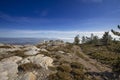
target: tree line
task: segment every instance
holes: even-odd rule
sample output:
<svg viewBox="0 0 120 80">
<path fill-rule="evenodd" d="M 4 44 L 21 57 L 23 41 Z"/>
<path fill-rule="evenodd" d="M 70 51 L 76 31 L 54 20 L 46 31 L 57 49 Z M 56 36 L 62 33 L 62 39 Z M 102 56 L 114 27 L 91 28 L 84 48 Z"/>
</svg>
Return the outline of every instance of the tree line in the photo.
<svg viewBox="0 0 120 80">
<path fill-rule="evenodd" d="M 104 32 L 103 36 L 101 37 L 103 38 L 99 38 L 99 37 L 95 35 L 94 37 L 94 34 L 91 34 L 91 37 L 83 36 L 82 37 L 81 42 L 82 44 L 86 43 L 89 44 L 102 45 L 109 45 L 113 43 L 111 42 L 120 42 L 114 38 L 113 40 L 112 36 L 108 33 L 110 32 Z M 78 45 L 80 42 L 79 35 L 78 35 L 76 36 L 75 36 L 74 40 L 74 44 Z M 118 32 L 112 29 L 111 31 L 114 35 L 119 36 L 120 36 L 120 32 Z M 120 25 L 118 25 L 118 29 L 120 29 Z"/>
</svg>

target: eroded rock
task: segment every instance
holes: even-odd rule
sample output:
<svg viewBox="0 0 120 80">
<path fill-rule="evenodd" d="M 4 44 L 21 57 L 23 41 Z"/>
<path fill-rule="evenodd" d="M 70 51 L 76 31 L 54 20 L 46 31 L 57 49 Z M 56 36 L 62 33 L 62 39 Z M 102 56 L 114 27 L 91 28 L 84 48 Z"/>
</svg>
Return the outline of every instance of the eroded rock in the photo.
<svg viewBox="0 0 120 80">
<path fill-rule="evenodd" d="M 20 65 L 28 63 L 31 63 L 36 64 L 36 65 L 46 69 L 48 69 L 48 66 L 53 66 L 52 63 L 53 63 L 53 59 L 49 57 L 39 54 L 39 55 L 28 57 L 22 60 Z"/>
<path fill-rule="evenodd" d="M 6 60 L 0 62 L 0 80 L 15 80 L 13 79 L 17 77 L 18 69 L 18 64 L 17 66 L 16 62 L 14 62 L 10 60 L 10 61 L 7 60 L 5 61 Z"/>
<path fill-rule="evenodd" d="M 25 53 L 23 54 L 28 55 L 34 55 L 38 54 L 39 50 L 37 47 L 33 46 L 29 46 L 24 49 L 25 51 Z"/>
<path fill-rule="evenodd" d="M 12 61 L 16 63 L 22 60 L 22 57 L 16 56 L 11 56 L 13 57 L 6 58 L 1 61 Z"/>
</svg>

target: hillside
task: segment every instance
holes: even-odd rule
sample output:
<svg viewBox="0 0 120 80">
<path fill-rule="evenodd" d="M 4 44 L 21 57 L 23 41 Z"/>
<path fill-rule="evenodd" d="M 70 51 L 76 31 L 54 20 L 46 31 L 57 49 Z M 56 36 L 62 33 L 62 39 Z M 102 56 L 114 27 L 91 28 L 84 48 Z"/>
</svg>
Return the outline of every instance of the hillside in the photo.
<svg viewBox="0 0 120 80">
<path fill-rule="evenodd" d="M 0 80 L 110 80 L 110 79 L 114 80 L 114 77 L 110 66 L 102 63 L 94 58 L 93 58 L 87 54 L 86 53 L 82 45 L 82 50 L 79 46 L 68 43 L 63 43 L 65 42 L 57 40 L 55 41 L 49 41 L 35 45 L 10 45 L 0 44 Z M 93 51 L 92 48 L 91 50 Z M 86 51 L 88 51 L 87 49 Z M 85 53 L 83 53 L 84 51 Z"/>
</svg>

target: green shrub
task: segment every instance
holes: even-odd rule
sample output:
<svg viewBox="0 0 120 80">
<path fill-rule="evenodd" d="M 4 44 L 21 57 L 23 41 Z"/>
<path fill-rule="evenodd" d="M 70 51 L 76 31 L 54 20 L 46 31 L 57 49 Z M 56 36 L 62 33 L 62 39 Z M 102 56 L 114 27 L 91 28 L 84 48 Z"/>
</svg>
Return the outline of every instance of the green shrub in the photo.
<svg viewBox="0 0 120 80">
<path fill-rule="evenodd" d="M 83 75 L 83 71 L 80 69 L 73 68 L 71 72 L 73 75 Z"/>
<path fill-rule="evenodd" d="M 48 77 L 49 80 L 60 80 L 56 74 L 50 74 Z"/>
<path fill-rule="evenodd" d="M 114 73 L 115 72 L 119 74 L 120 74 L 120 57 L 118 57 L 114 62 L 112 65 L 112 69 Z"/>
<path fill-rule="evenodd" d="M 73 80 L 70 74 L 66 72 L 62 72 L 60 71 L 54 74 L 49 75 L 48 78 L 50 80 Z"/>
<path fill-rule="evenodd" d="M 58 65 L 57 70 L 64 72 L 71 72 L 72 69 L 71 69 L 70 65 L 64 64 L 59 66 Z"/>
<path fill-rule="evenodd" d="M 26 57 L 28 56 L 23 53 L 26 51 L 22 50 L 15 50 L 17 51 L 12 51 L 10 52 L 9 50 L 9 54 L 13 54 L 13 55 L 22 57 Z"/>
<path fill-rule="evenodd" d="M 88 79 L 84 72 L 82 71 L 84 70 L 73 68 L 71 72 L 72 76 L 73 74 L 74 80 L 88 80 Z"/>
<path fill-rule="evenodd" d="M 48 68 L 53 71 L 57 70 L 56 67 L 50 66 Z"/>
<path fill-rule="evenodd" d="M 60 80 L 72 80 L 71 75 L 69 73 L 60 71 L 58 72 L 56 73 L 58 74 L 56 74 Z"/>
<path fill-rule="evenodd" d="M 78 62 L 72 62 L 71 65 L 72 69 L 73 68 L 83 69 L 84 68 L 83 65 Z"/>
<path fill-rule="evenodd" d="M 104 64 L 106 64 L 110 66 L 112 65 L 110 64 L 114 63 L 112 62 L 118 58 L 116 57 L 120 57 L 120 54 L 115 52 L 117 51 L 117 52 L 119 51 L 115 50 L 115 48 L 116 50 L 115 45 L 117 46 L 118 45 L 114 44 L 106 46 L 102 46 L 96 47 L 93 45 L 87 44 L 83 44 L 85 45 L 81 45 L 83 52 L 88 55 L 92 58 L 95 59 L 100 62 Z"/>
<path fill-rule="evenodd" d="M 40 69 L 42 67 L 38 67 L 36 64 L 30 63 L 25 63 L 27 64 L 23 64 L 18 67 L 18 70 L 21 71 L 30 71 L 36 69 Z"/>
</svg>

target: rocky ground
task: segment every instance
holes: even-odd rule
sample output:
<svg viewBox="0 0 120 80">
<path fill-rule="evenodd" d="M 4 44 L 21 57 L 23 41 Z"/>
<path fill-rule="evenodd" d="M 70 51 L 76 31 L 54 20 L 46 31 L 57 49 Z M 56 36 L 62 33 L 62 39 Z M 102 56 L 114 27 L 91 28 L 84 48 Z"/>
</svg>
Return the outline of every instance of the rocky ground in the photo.
<svg viewBox="0 0 120 80">
<path fill-rule="evenodd" d="M 40 43 L 36 45 L 14 45 L 4 44 L 0 44 L 0 80 L 50 80 L 48 79 L 53 80 L 112 80 L 112 76 L 111 69 L 107 66 L 100 63 L 93 59 L 89 58 L 89 56 L 85 55 L 82 51 L 79 46 L 73 45 L 74 44 L 65 43 L 62 41 L 57 40 L 55 41 L 50 41 L 42 43 Z M 73 66 L 73 62 L 74 64 L 75 62 L 80 63 L 80 65 L 84 67 L 82 70 L 79 69 Z M 67 73 L 69 76 L 69 78 L 63 75 L 64 76 L 61 79 L 62 74 L 58 74 L 60 73 L 59 71 Z M 80 73 L 84 73 L 85 77 L 88 77 L 83 79 L 82 78 L 84 77 L 75 77 L 76 75 L 78 76 L 83 75 Z M 67 70 L 65 67 L 66 65 L 71 69 Z M 75 72 L 74 73 L 78 72 L 76 73 L 78 74 L 73 74 L 73 71 L 75 70 L 79 70 Z M 62 69 L 62 71 L 61 68 L 61 66 L 65 66 Z M 60 79 L 54 78 L 58 76 L 58 77 Z M 78 66 L 78 65 L 79 64 L 75 65 Z M 63 78 L 64 77 L 66 78 L 63 79 Z"/>
</svg>

